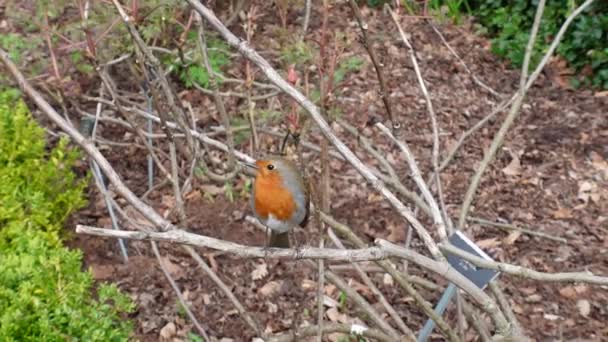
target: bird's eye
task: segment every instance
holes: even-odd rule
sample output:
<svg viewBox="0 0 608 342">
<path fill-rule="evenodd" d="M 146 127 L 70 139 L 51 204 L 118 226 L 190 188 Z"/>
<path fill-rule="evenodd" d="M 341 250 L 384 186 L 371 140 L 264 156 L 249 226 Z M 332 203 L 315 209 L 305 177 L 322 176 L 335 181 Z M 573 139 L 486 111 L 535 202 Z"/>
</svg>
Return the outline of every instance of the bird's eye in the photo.
<svg viewBox="0 0 608 342">
<path fill-rule="evenodd" d="M 270 170 L 272 170 L 276 167 L 272 164 L 268 164 L 270 165 L 267 165 L 267 169 Z"/>
</svg>

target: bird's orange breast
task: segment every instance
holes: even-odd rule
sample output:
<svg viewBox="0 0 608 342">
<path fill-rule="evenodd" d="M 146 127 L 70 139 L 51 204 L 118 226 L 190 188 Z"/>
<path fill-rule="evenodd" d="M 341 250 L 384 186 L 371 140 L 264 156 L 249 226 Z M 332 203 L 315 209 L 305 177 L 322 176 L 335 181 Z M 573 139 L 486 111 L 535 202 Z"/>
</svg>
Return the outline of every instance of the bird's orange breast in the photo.
<svg viewBox="0 0 608 342">
<path fill-rule="evenodd" d="M 270 215 L 274 216 L 277 220 L 285 221 L 289 220 L 296 211 L 296 204 L 292 195 L 284 185 L 280 175 L 274 174 L 257 175 L 254 185 L 254 193 L 255 195 L 254 202 L 256 214 L 260 217 L 266 219 Z"/>
</svg>

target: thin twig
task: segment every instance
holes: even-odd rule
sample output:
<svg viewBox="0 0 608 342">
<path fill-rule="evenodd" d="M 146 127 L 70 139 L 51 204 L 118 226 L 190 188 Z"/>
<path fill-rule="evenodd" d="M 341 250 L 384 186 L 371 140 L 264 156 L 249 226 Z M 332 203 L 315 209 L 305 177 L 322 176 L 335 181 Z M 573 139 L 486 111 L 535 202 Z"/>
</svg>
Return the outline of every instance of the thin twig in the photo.
<svg viewBox="0 0 608 342">
<path fill-rule="evenodd" d="M 234 178 L 238 172 L 238 166 L 234 154 L 234 138 L 230 123 L 230 120 L 225 108 L 222 98 L 218 95 L 219 87 L 216 79 L 209 59 L 204 29 L 204 24 L 199 14 L 195 12 L 196 21 L 198 26 L 197 44 L 206 70 L 209 78 L 209 83 L 212 90 L 215 103 L 223 125 L 225 129 L 227 144 L 229 150 L 228 155 L 228 172 L 224 175 L 225 181 Z"/>
<path fill-rule="evenodd" d="M 435 242 L 429 233 L 410 211 L 361 160 L 336 136 L 327 122 L 313 103 L 294 87 L 282 78 L 278 72 L 261 56 L 245 42 L 237 37 L 226 28 L 213 12 L 196 0 L 186 0 L 195 10 L 199 12 L 224 39 L 228 44 L 234 47 L 244 56 L 256 64 L 266 76 L 270 80 L 279 88 L 299 103 L 316 123 L 322 133 L 357 171 L 365 178 L 372 187 L 383 195 L 401 216 L 411 223 L 432 255 L 437 258 L 443 258 L 438 250 Z"/>
<path fill-rule="evenodd" d="M 390 336 L 396 339 L 399 337 L 399 333 L 385 321 L 370 303 L 354 289 L 346 283 L 344 279 L 336 274 L 329 270 L 325 270 L 325 277 L 342 291 L 346 293 L 348 300 L 352 302 L 363 310 L 374 323 Z M 307 264 L 316 268 L 317 264 L 308 259 Z"/>
<path fill-rule="evenodd" d="M 462 258 L 470 262 L 479 267 L 501 271 L 501 272 L 539 281 L 550 282 L 581 282 L 598 285 L 608 285 L 608 277 L 594 275 L 592 272 L 563 272 L 553 273 L 541 272 L 528 268 L 500 262 L 490 261 L 476 256 L 449 244 L 442 244 L 438 245 L 444 251 Z"/>
<path fill-rule="evenodd" d="M 404 322 L 396 311 L 394 307 L 390 304 L 382 293 L 369 277 L 363 269 L 356 263 L 351 264 L 359 276 L 365 284 L 377 298 L 398 327 L 401 331 L 404 334 L 408 337 L 413 341 L 415 341 L 416 337 L 410 328 Z M 331 239 L 337 247 L 341 249 L 346 249 L 342 243 L 330 227 L 328 230 L 328 234 Z"/>
<path fill-rule="evenodd" d="M 398 146 L 405 158 L 409 167 L 411 173 L 411 177 L 418 187 L 423 197 L 431 209 L 432 217 L 437 228 L 441 240 L 447 240 L 447 235 L 446 226 L 442 214 L 436 201 L 431 193 L 429 188 L 422 176 L 417 163 L 407 143 L 395 137 L 389 129 L 384 125 L 379 122 L 374 125 Z"/>
<path fill-rule="evenodd" d="M 380 267 L 384 269 L 397 283 L 402 288 L 413 298 L 417 306 L 421 308 L 425 314 L 433 320 L 439 329 L 453 341 L 459 339 L 453 330 L 441 316 L 436 314 L 431 304 L 422 297 L 418 291 L 417 292 L 410 282 L 410 276 L 398 272 L 388 260 L 381 260 L 376 262 Z M 338 222 L 330 216 L 320 211 L 318 216 L 349 241 L 359 248 L 365 248 L 366 244 L 347 226 Z"/>
<path fill-rule="evenodd" d="M 264 335 L 259 323 L 253 317 L 244 307 L 240 301 L 236 297 L 232 292 L 228 286 L 223 282 L 192 247 L 188 246 L 184 246 L 185 249 L 196 262 L 199 266 L 212 280 L 228 298 L 239 312 L 244 319 L 247 324 L 260 336 Z"/>
<path fill-rule="evenodd" d="M 156 242 L 151 241 L 152 250 L 157 259 L 161 269 L 174 291 L 182 307 L 191 321 L 194 325 L 197 330 L 206 341 L 210 341 L 209 337 L 206 332 L 206 331 L 198 321 L 196 317 L 191 310 L 179 287 L 165 266 L 157 246 Z"/>
<path fill-rule="evenodd" d="M 376 329 L 372 329 L 358 324 L 350 324 L 326 323 L 323 327 L 322 333 L 327 334 L 337 332 L 357 336 L 361 336 L 376 341 L 392 342 L 398 340 Z M 291 332 L 271 337 L 267 340 L 270 342 L 283 342 L 300 341 L 300 337 L 306 337 L 315 335 L 318 331 L 318 326 L 313 325 L 300 328 L 297 331 L 297 335 Z"/>
<path fill-rule="evenodd" d="M 519 115 L 521 106 L 525 97 L 527 91 L 559 44 L 564 33 L 574 18 L 593 2 L 593 0 L 587 0 L 567 17 L 561 27 L 548 50 L 532 75 L 527 79 L 528 68 L 533 46 L 541 19 L 545 1 L 540 0 L 538 5 L 534 23 L 531 32 L 522 69 L 520 84 L 520 88 L 512 105 L 511 109 L 494 138 L 491 145 L 472 178 L 461 207 L 458 226 L 463 228 L 471 205 L 483 174 L 494 158 L 497 152 L 504 140 L 507 132 L 515 120 Z"/>
<path fill-rule="evenodd" d="M 569 242 L 564 238 L 559 237 L 544 233 L 534 230 L 519 227 L 513 224 L 511 224 L 496 222 L 480 218 L 472 217 L 468 216 L 467 219 L 469 221 L 475 222 L 480 224 L 499 228 L 504 230 L 511 231 L 517 231 L 537 237 L 559 242 L 564 243 Z"/>
<path fill-rule="evenodd" d="M 400 128 L 400 124 L 395 120 L 389 98 L 389 94 L 383 75 L 380 63 L 369 40 L 367 33 L 368 25 L 364 23 L 356 0 L 349 0 L 349 4 L 354 14 L 361 32 L 361 41 L 369 55 L 376 72 L 378 78 L 380 89 L 380 96 L 382 100 L 389 119 L 391 123 L 393 131 L 395 131 Z"/>
<path fill-rule="evenodd" d="M 441 240 L 447 240 L 447 232 L 451 232 L 451 227 L 450 222 L 444 202 L 440 176 L 439 171 L 439 130 L 436 116 L 430 96 L 420 70 L 414 49 L 403 29 L 396 14 L 388 7 L 389 12 L 393 21 L 397 27 L 401 37 L 409 51 L 410 59 L 414 68 L 417 79 L 427 107 L 432 126 L 433 137 L 432 158 L 432 163 L 435 182 L 439 199 L 439 205 L 432 197 L 428 198 L 428 189 L 417 183 L 421 192 L 432 210 L 435 223 L 438 227 L 438 232 Z M 407 142 L 402 144 L 407 148 Z M 411 164 L 410 169 L 415 172 Z M 438 211 L 441 204 L 441 212 Z M 411 162 L 408 159 L 408 164 Z"/>
<path fill-rule="evenodd" d="M 305 0 L 305 11 L 302 29 L 301 36 L 300 40 L 304 40 L 305 37 L 309 26 L 311 12 L 312 10 L 312 0 Z"/>
<path fill-rule="evenodd" d="M 468 67 L 464 61 L 450 45 L 447 41 L 444 36 L 438 28 L 434 25 L 432 21 L 428 21 L 429 24 L 437 35 L 438 35 L 444 44 L 450 52 L 458 61 L 462 65 L 465 70 L 472 78 L 475 83 L 482 88 L 492 95 L 498 98 L 500 97 L 500 94 L 480 80 Z"/>
</svg>

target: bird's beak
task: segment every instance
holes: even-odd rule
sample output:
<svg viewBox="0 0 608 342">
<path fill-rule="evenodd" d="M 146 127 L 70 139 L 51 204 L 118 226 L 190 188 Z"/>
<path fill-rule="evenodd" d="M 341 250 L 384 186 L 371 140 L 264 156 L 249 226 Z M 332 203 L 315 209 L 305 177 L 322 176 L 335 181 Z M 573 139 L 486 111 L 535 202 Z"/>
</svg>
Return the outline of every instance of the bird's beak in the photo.
<svg viewBox="0 0 608 342">
<path fill-rule="evenodd" d="M 241 162 L 241 164 L 245 166 L 254 170 L 257 170 L 258 168 L 258 166 L 254 163 L 245 162 Z"/>
</svg>

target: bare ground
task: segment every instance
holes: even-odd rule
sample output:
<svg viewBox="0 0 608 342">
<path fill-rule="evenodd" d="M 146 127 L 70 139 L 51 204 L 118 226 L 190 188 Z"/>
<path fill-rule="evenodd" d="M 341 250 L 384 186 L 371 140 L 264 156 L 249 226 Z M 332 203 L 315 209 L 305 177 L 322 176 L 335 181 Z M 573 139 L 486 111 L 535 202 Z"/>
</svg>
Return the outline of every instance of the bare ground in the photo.
<svg viewBox="0 0 608 342">
<path fill-rule="evenodd" d="M 596 274 L 608 275 L 608 98 L 605 93 L 570 89 L 559 82 L 560 69 L 553 62 L 530 91 L 522 111 L 496 159 L 483 178 L 470 216 L 516 224 L 567 240 L 567 244 L 509 232 L 471 222 L 463 229 L 494 258 L 548 272 L 589 270 Z M 316 272 L 299 261 L 247 260 L 203 249 L 199 251 L 268 332 L 278 332 L 315 321 Z M 183 339 L 192 328 L 146 242 L 129 242 L 130 262 L 123 264 L 115 241 L 75 235 L 69 245 L 83 250 L 85 263 L 98 281 L 114 281 L 137 302 L 137 310 L 131 317 L 136 323 L 136 337 L 144 341 L 158 341 L 161 329 L 171 323 L 176 325 L 175 337 Z M 501 283 L 525 332 L 537 341 L 570 340 L 608 341 L 608 291 L 604 288 L 580 284 L 542 283 L 502 274 Z M 478 87 L 425 21 L 406 17 L 402 22 L 413 43 L 440 122 L 442 151 L 446 151 L 463 132 L 489 113 L 500 100 Z M 380 12 L 363 10 L 375 48 L 380 52 L 394 109 L 403 127 L 401 137 L 410 143 L 423 170 L 429 171 L 431 154 L 430 121 L 406 51 L 388 17 Z M 381 198 L 369 192 L 362 178 L 346 164 L 336 160 L 332 164 L 332 214 L 370 241 L 377 236 L 401 243 L 405 239 L 406 224 Z M 167 266 L 210 335 L 250 341 L 254 334 L 227 299 L 178 246 L 160 244 Z M 195 181 L 195 190 L 186 196 L 189 231 L 250 245 L 263 245 L 263 233 L 242 219 L 249 211 L 247 194 L 241 194 L 246 178 L 239 177 L 232 188 L 237 195 L 231 203 L 220 190 Z M 360 71 L 348 74 L 334 100 L 344 119 L 359 127 L 382 150 L 409 188 L 414 189 L 403 159 L 393 144 L 365 125 L 371 117 L 384 117 L 373 68 L 362 46 L 354 40 L 345 53 L 360 56 L 368 61 Z M 519 74 L 490 53 L 488 39 L 474 35 L 471 23 L 459 27 L 437 24 L 449 43 L 477 77 L 501 94 L 511 95 L 519 83 Z M 469 139 L 441 178 L 449 212 L 455 220 L 469 180 L 503 119 L 504 112 Z M 138 148 L 113 147 L 103 152 L 132 190 L 141 195 L 146 191 L 145 154 Z M 384 281 L 383 273 L 373 273 L 373 278 L 410 327 L 421 327 L 424 317 L 399 288 Z M 276 50 L 277 42 L 271 38 L 280 29 L 272 10 L 267 10 L 260 19 L 253 46 L 261 51 Z M 109 219 L 98 191 L 90 189 L 90 205 L 75 216 L 72 222 L 109 227 Z M 329 26 L 353 38 L 358 34 L 347 5 L 334 6 Z M 171 190 L 167 185 L 149 195 L 148 202 L 162 213 L 173 205 Z M 376 299 L 351 271 L 340 271 L 362 295 L 376 305 Z M 125 133 L 121 127 L 103 123 L 98 133 L 107 139 L 121 140 Z M 328 315 L 329 321 L 350 321 L 359 314 L 349 302 L 337 310 L 345 315 Z M 376 164 L 345 131 L 334 125 L 340 136 L 369 164 Z M 313 226 L 297 233 L 305 244 L 316 244 L 319 230 Z M 194 104 L 210 104 L 210 100 L 195 91 L 186 90 L 179 94 Z M 319 17 L 315 10 L 308 39 L 318 39 Z M 242 60 L 237 59 L 226 73 L 242 78 Z M 339 290 L 327 285 L 325 294 L 339 301 Z M 441 294 L 437 291 L 421 290 L 434 303 Z M 233 113 L 238 113 L 239 100 L 227 102 Z M 318 172 L 316 161 L 307 170 L 313 179 Z M 255 280 L 256 273 L 266 265 L 267 275 Z M 309 139 L 318 143 L 318 132 L 313 131 Z M 261 101 L 256 107 L 264 108 L 270 104 Z M 414 274 L 425 275 L 422 271 L 410 268 Z M 248 152 L 247 142 L 238 147 Z M 414 238 L 414 249 L 422 245 Z M 454 320 L 452 309 L 446 315 Z"/>
</svg>

